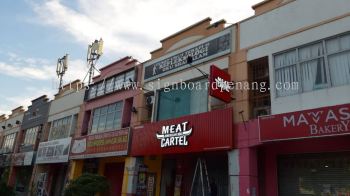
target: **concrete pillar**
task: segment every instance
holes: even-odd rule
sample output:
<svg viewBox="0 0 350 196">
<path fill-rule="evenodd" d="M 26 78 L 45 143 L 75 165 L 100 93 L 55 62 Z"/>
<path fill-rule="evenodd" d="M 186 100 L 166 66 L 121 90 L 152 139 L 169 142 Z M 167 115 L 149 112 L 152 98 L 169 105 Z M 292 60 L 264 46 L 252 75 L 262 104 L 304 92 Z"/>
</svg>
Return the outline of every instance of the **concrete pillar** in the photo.
<svg viewBox="0 0 350 196">
<path fill-rule="evenodd" d="M 132 157 L 126 157 L 125 160 L 125 166 L 123 179 L 122 192 L 122 196 L 129 196 L 136 195 L 137 181 L 137 169 L 138 163 L 140 160 L 140 158 Z"/>
<path fill-rule="evenodd" d="M 8 186 L 13 187 L 15 186 L 16 176 L 16 168 L 14 166 L 10 166 L 9 168 L 9 172 L 7 184 Z"/>
<path fill-rule="evenodd" d="M 232 196 L 239 196 L 239 156 L 239 150 L 237 149 L 235 149 L 228 152 L 228 159 L 229 183 L 229 195 Z"/>
<path fill-rule="evenodd" d="M 256 148 L 241 148 L 239 149 L 235 149 L 229 152 L 228 151 L 229 163 L 230 190 L 231 196 L 258 196 L 258 180 L 257 159 L 257 155 Z"/>
<path fill-rule="evenodd" d="M 82 173 L 84 162 L 83 160 L 71 160 L 70 163 L 69 178 L 67 179 L 71 180 L 75 179 L 81 175 Z"/>
</svg>

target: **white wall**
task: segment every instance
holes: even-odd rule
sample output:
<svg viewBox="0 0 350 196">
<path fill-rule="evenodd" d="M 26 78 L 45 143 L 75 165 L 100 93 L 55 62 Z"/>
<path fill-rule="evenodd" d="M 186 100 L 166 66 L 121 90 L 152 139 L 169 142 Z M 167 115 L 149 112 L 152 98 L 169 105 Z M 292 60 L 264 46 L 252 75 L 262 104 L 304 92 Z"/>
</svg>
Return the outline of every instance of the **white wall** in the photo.
<svg viewBox="0 0 350 196">
<path fill-rule="evenodd" d="M 80 106 L 83 102 L 84 96 L 84 90 L 81 90 L 77 92 L 76 90 L 72 90 L 72 92 L 68 94 L 64 95 L 64 96 L 52 101 L 49 113 L 49 117 L 48 121 L 51 122 L 51 121 L 59 119 L 69 115 L 73 115 L 74 114 L 79 113 L 80 107 Z"/>
<path fill-rule="evenodd" d="M 3 125 L 0 122 L 0 128 L 2 131 L 2 126 L 7 126 L 6 127 L 6 128 L 3 133 L 4 135 L 8 135 L 13 133 L 18 132 L 20 131 L 21 123 L 22 123 L 24 114 L 23 113 L 12 117 L 8 119 L 4 122 L 3 121 Z M 16 121 L 20 121 L 20 124 L 18 125 L 17 126 Z M 9 127 L 6 125 L 10 124 L 14 127 Z"/>
<path fill-rule="evenodd" d="M 245 48 L 256 44 L 301 28 L 306 27 L 349 12 L 350 8 L 350 4 L 349 0 L 297 0 L 295 1 L 261 15 L 242 22 L 240 28 L 240 48 Z"/>
<path fill-rule="evenodd" d="M 269 56 L 269 63 L 271 94 L 271 110 L 272 114 L 276 114 L 281 113 L 302 110 L 338 104 L 350 103 L 350 85 L 318 90 L 312 92 L 308 92 L 291 96 L 281 97 L 276 97 L 275 83 L 274 79 L 273 62 L 273 54 L 282 51 L 292 48 L 315 41 L 335 35 L 345 32 L 350 31 L 350 16 L 336 21 L 296 34 L 249 50 L 247 57 L 248 61 L 265 56 Z"/>
<path fill-rule="evenodd" d="M 199 35 L 195 35 L 197 36 L 193 36 L 187 37 L 179 41 L 170 47 L 166 52 L 167 53 L 171 51 L 175 50 L 189 44 L 194 42 L 203 38 L 205 36 Z"/>
</svg>

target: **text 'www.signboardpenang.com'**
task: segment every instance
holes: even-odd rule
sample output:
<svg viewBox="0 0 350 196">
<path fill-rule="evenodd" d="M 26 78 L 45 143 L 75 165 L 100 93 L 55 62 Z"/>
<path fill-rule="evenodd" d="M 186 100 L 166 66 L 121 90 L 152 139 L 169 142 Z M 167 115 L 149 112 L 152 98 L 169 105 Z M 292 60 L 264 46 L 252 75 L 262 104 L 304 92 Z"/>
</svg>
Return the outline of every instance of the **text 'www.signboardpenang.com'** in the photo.
<svg viewBox="0 0 350 196">
<path fill-rule="evenodd" d="M 190 55 L 192 58 L 192 65 L 194 65 L 221 55 L 225 55 L 231 51 L 231 32 L 229 31 L 224 32 L 224 33 L 207 40 L 208 41 L 201 41 L 189 46 L 190 48 L 185 49 L 178 52 L 176 54 L 170 55 L 159 60 L 152 61 L 149 63 L 145 63 L 144 74 L 144 79 L 149 80 L 157 78 L 171 73 L 177 71 L 184 69 L 190 66 L 187 61 L 187 59 Z"/>
</svg>

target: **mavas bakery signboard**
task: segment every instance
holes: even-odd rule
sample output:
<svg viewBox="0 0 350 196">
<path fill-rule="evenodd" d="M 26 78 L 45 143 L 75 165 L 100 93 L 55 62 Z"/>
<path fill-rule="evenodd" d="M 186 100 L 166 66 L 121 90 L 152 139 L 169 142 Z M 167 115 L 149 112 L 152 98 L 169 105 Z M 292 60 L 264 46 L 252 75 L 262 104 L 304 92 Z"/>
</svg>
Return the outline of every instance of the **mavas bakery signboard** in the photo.
<svg viewBox="0 0 350 196">
<path fill-rule="evenodd" d="M 265 141 L 295 139 L 300 138 L 320 137 L 339 135 L 350 134 L 350 104 L 345 104 L 343 105 L 333 106 L 295 112 L 282 114 L 259 117 L 260 139 L 263 143 Z"/>
<path fill-rule="evenodd" d="M 130 130 L 129 128 L 125 128 L 119 130 L 89 135 L 77 138 L 74 140 L 71 148 L 70 159 L 77 159 L 94 158 L 101 157 L 118 156 L 127 155 L 128 151 L 129 140 Z"/>
</svg>

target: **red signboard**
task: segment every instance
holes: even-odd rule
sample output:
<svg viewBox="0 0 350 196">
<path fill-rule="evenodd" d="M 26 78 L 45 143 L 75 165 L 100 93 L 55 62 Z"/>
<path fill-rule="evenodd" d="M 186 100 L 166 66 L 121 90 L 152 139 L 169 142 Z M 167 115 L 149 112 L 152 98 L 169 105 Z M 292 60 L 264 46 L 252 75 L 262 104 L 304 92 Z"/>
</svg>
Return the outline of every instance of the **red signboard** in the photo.
<svg viewBox="0 0 350 196">
<path fill-rule="evenodd" d="M 209 112 L 185 116 L 183 117 L 150 123 L 137 127 L 133 129 L 131 156 L 155 155 L 179 153 L 200 152 L 207 151 L 232 149 L 233 143 L 233 131 L 232 133 L 233 119 L 232 108 L 228 108 L 223 110 L 217 110 Z"/>
<path fill-rule="evenodd" d="M 232 84 L 230 75 L 226 72 L 220 69 L 214 65 L 211 65 L 210 70 L 210 75 L 209 82 L 210 88 L 209 92 L 210 96 L 212 96 L 221 100 L 227 103 L 231 102 L 231 87 L 230 85 Z"/>
<path fill-rule="evenodd" d="M 74 139 L 73 143 L 71 148 L 70 159 L 77 159 L 92 158 L 101 157 L 116 156 L 127 155 L 128 151 L 129 137 L 130 132 L 129 128 L 119 130 L 90 135 L 77 138 Z"/>
<path fill-rule="evenodd" d="M 281 140 L 303 138 L 318 137 L 340 135 L 346 134 L 350 134 L 350 104 L 346 104 L 342 105 L 339 105 L 295 112 L 266 116 L 259 117 L 260 137 L 260 141 L 265 142 L 263 141 Z"/>
</svg>

